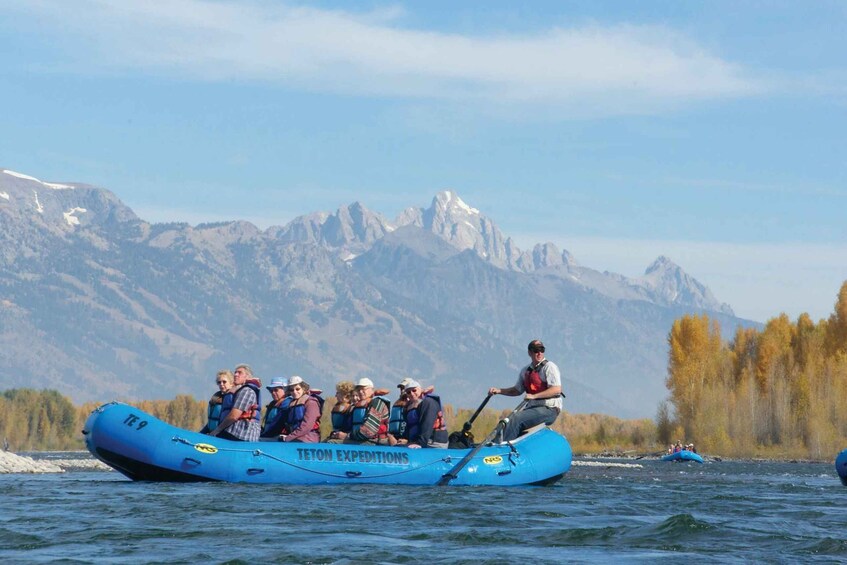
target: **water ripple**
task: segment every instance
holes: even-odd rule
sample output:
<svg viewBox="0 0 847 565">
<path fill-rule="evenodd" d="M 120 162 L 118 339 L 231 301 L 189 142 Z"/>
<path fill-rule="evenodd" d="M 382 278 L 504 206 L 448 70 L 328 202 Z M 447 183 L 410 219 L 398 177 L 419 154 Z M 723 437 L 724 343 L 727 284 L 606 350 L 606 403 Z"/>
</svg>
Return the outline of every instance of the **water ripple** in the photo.
<svg viewBox="0 0 847 565">
<path fill-rule="evenodd" d="M 579 465 L 554 486 L 542 488 L 387 487 L 374 485 L 294 487 L 208 483 L 192 484 L 132 483 L 116 473 L 77 471 L 52 476 L 0 476 L 0 553 L 9 563 L 240 563 L 275 562 L 348 564 L 353 563 L 541 563 L 613 561 L 652 562 L 663 557 L 752 562 L 766 555 L 775 562 L 843 559 L 847 551 L 847 522 L 842 513 L 845 489 L 825 465 L 751 462 L 728 462 L 691 466 L 644 461 L 641 468 Z"/>
</svg>

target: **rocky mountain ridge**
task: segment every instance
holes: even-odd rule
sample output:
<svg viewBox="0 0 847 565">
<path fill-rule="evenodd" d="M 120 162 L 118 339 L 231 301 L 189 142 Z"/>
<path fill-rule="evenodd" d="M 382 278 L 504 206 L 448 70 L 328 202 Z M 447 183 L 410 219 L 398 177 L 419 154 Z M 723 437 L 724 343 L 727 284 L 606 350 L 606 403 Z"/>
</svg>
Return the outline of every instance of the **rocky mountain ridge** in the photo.
<svg viewBox="0 0 847 565">
<path fill-rule="evenodd" d="M 708 311 L 729 328 L 741 322 L 707 288 L 662 256 L 637 279 L 580 267 L 569 253 L 548 242 L 523 252 L 488 218 L 449 190 L 436 194 L 429 208 L 408 208 L 392 221 L 356 202 L 331 212 L 313 212 L 266 231 L 241 221 L 196 225 L 146 223 L 107 190 L 77 183 L 49 182 L 2 168 L 0 172 L 0 322 L 0 358 L 10 370 L 0 378 L 0 386 L 39 386 L 57 388 L 78 400 L 124 397 L 166 398 L 182 391 L 205 397 L 215 369 L 247 360 L 264 377 L 301 374 L 328 391 L 337 379 L 367 376 L 390 387 L 407 374 L 437 387 L 448 403 L 475 406 L 490 384 L 507 384 L 526 361 L 524 346 L 534 336 L 546 340 L 550 357 L 562 367 L 571 410 L 650 416 L 664 393 L 665 339 L 672 320 L 685 312 Z"/>
</svg>

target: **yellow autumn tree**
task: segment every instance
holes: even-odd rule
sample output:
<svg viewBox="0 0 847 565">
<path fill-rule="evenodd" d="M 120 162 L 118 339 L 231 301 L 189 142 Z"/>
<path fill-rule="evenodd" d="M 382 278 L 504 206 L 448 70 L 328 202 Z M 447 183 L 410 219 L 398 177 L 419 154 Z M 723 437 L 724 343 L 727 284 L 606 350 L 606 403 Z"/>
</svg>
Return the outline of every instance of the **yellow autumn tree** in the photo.
<svg viewBox="0 0 847 565">
<path fill-rule="evenodd" d="M 773 383 L 773 379 L 783 377 L 793 361 L 792 344 L 794 340 L 796 329 L 790 321 L 787 315 L 783 313 L 767 322 L 764 330 L 759 338 L 756 365 L 756 379 L 761 391 L 766 391 Z"/>
<path fill-rule="evenodd" d="M 826 334 L 826 343 L 827 351 L 830 356 L 847 356 L 847 281 L 841 286 L 835 306 L 834 313 L 830 316 Z"/>
<path fill-rule="evenodd" d="M 671 393 L 671 401 L 675 408 L 678 420 L 684 427 L 687 436 L 691 437 L 697 434 L 693 428 L 704 389 L 721 381 L 720 368 L 725 357 L 722 353 L 722 343 L 720 329 L 716 321 L 712 321 L 705 315 L 687 315 L 674 322 L 668 338 L 669 346 L 669 364 L 666 384 Z"/>
<path fill-rule="evenodd" d="M 679 422 L 687 434 L 695 435 L 701 448 L 717 450 L 726 455 L 829 458 L 847 443 L 847 292 L 847 282 L 841 286 L 832 316 L 815 323 L 808 314 L 801 314 L 794 323 L 784 313 L 769 320 L 761 331 L 750 328 L 736 330 L 733 341 L 727 345 L 715 345 L 718 336 L 716 327 L 708 325 L 704 317 L 687 316 L 675 321 L 669 336 L 670 347 L 667 383 Z"/>
</svg>

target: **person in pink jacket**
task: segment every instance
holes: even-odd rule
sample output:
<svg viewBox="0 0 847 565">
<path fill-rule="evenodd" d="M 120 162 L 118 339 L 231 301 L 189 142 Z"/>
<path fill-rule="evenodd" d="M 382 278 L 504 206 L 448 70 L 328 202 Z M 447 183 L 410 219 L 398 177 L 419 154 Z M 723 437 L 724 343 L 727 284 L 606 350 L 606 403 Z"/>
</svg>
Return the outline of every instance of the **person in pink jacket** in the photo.
<svg viewBox="0 0 847 565">
<path fill-rule="evenodd" d="M 281 436 L 281 441 L 290 442 L 316 443 L 320 441 L 320 420 L 322 412 L 323 400 L 318 394 L 311 393 L 309 385 L 300 376 L 292 376 L 288 382 L 288 394 L 293 398 L 288 408 L 288 417 Z"/>
</svg>

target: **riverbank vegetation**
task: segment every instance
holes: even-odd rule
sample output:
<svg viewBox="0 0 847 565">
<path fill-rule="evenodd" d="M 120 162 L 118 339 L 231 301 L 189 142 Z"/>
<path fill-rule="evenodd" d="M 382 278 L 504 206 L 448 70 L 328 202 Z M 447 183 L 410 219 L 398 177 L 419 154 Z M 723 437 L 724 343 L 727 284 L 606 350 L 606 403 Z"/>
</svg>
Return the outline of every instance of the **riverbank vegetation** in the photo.
<svg viewBox="0 0 847 565">
<path fill-rule="evenodd" d="M 695 441 L 700 453 L 739 458 L 830 459 L 847 445 L 847 345 L 847 282 L 841 287 L 833 315 L 816 323 L 805 313 L 793 322 L 784 314 L 769 321 L 761 331 L 751 328 L 739 328 L 730 342 L 723 342 L 717 322 L 704 315 L 687 315 L 675 321 L 667 337 L 670 345 L 667 381 L 670 401 L 660 404 L 655 420 L 625 420 L 605 415 L 563 413 L 552 427 L 568 438 L 576 454 L 617 453 L 642 454 L 661 452 L 672 440 Z M 97 405 L 91 402 L 78 407 L 56 390 L 15 389 L 0 393 L 0 434 L 15 451 L 83 449 L 81 430 L 89 414 Z M 128 402 L 160 419 L 184 429 L 199 430 L 205 422 L 207 401 L 180 394 L 175 399 Z M 473 432 L 480 441 L 508 411 L 484 410 L 474 422 Z M 450 432 L 459 430 L 474 410 L 445 405 L 445 415 Z M 328 435 L 331 426 L 329 417 L 322 420 L 322 437 Z M 329 398 L 323 411 L 328 415 L 335 398 Z"/>
<path fill-rule="evenodd" d="M 830 459 L 847 445 L 847 326 L 847 286 L 841 286 L 832 316 L 816 323 L 805 313 L 793 321 L 783 314 L 767 322 L 763 330 L 739 328 L 730 342 L 722 342 L 719 326 L 706 315 L 683 317 L 674 323 L 669 335 L 669 364 L 667 382 L 672 410 L 665 406 L 660 407 L 657 419 L 658 440 L 666 444 L 678 437 L 696 439 L 699 451 L 734 457 L 762 457 Z"/>
<path fill-rule="evenodd" d="M 31 451 L 76 450 L 85 448 L 81 431 L 88 416 L 99 403 L 87 403 L 77 407 L 66 397 L 54 390 L 12 389 L 0 393 L 0 437 L 7 442 L 11 450 L 20 452 Z M 179 395 L 171 400 L 128 402 L 162 420 L 183 428 L 200 430 L 206 419 L 206 402 L 198 401 L 188 395 Z"/>
<path fill-rule="evenodd" d="M 70 450 L 85 449 L 81 431 L 89 414 L 97 407 L 97 403 L 87 403 L 77 407 L 66 397 L 54 390 L 13 389 L 0 393 L 0 438 L 5 438 L 13 451 Z M 557 420 L 554 428 L 569 438 L 576 452 L 598 452 L 609 449 L 642 451 L 651 448 L 655 440 L 655 424 L 650 420 L 625 420 L 603 415 L 578 415 L 566 414 Z M 199 430 L 205 423 L 207 402 L 187 395 L 180 395 L 171 400 L 148 400 L 128 403 L 164 421 L 184 429 Z M 478 440 L 482 439 L 508 411 L 502 412 L 486 409 L 476 419 L 472 430 Z M 472 414 L 472 409 L 458 409 L 446 404 L 445 415 L 450 431 L 459 430 Z M 322 437 L 328 435 L 331 428 L 330 418 L 324 417 L 322 423 Z M 327 415 L 334 402 L 333 397 L 327 401 L 324 411 Z"/>
</svg>

